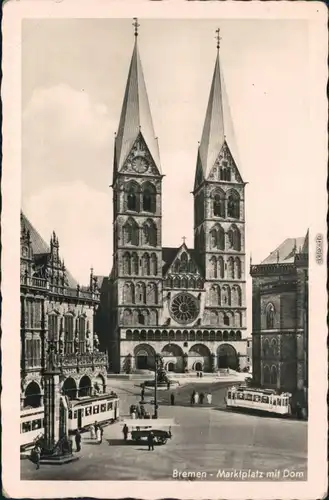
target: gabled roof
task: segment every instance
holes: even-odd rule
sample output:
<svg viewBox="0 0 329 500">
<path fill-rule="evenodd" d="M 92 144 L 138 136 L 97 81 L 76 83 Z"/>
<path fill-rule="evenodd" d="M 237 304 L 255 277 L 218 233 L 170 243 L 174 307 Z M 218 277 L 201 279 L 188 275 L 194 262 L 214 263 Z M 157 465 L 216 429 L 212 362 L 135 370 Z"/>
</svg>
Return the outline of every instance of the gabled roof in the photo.
<svg viewBox="0 0 329 500">
<path fill-rule="evenodd" d="M 196 253 L 194 249 L 189 249 L 184 242 L 180 247 L 176 248 L 177 247 L 163 247 L 162 251 L 163 263 L 163 275 L 165 275 L 181 252 L 186 252 L 190 257 L 193 262 L 201 275 L 196 257 Z"/>
<path fill-rule="evenodd" d="M 236 165 L 238 165 L 239 161 L 238 156 L 230 110 L 228 102 L 222 70 L 220 66 L 219 50 L 216 59 L 215 66 L 204 124 L 201 141 L 199 147 L 199 154 L 204 176 L 206 180 L 225 142 L 229 149 Z"/>
<path fill-rule="evenodd" d="M 299 237 L 297 238 L 288 238 L 282 243 L 274 250 L 270 254 L 266 259 L 261 262 L 261 264 L 289 263 L 294 263 L 295 255 L 300 251 L 304 244 L 306 237 Z"/>
<path fill-rule="evenodd" d="M 39 233 L 30 222 L 26 216 L 22 211 L 21 214 L 21 227 L 23 227 L 30 232 L 30 236 L 32 249 L 35 259 L 34 259 L 36 263 L 40 262 L 42 265 L 47 263 L 42 259 L 43 255 L 46 260 L 50 257 L 50 248 L 48 244 L 44 240 Z M 66 274 L 68 281 L 68 286 L 71 288 L 76 288 L 78 284 L 71 274 L 67 268 L 66 270 Z"/>
<path fill-rule="evenodd" d="M 118 131 L 116 136 L 115 145 L 115 167 L 117 172 L 121 169 L 137 137 L 141 133 L 145 141 L 149 151 L 160 173 L 160 161 L 158 143 L 154 130 L 147 92 L 136 37 L 125 91 Z"/>
</svg>

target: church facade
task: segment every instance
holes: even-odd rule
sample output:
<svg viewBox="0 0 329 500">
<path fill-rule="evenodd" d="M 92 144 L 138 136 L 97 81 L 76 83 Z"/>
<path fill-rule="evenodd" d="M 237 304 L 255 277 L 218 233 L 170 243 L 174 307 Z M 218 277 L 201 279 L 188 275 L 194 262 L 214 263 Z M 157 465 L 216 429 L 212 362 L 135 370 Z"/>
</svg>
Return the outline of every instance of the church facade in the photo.
<svg viewBox="0 0 329 500">
<path fill-rule="evenodd" d="M 184 241 L 179 247 L 165 247 L 162 241 L 162 196 L 169 196 L 162 189 L 163 173 L 161 169 L 160 155 L 146 89 L 138 45 L 138 34 L 135 32 L 135 41 L 115 144 L 113 172 L 113 267 L 101 300 L 104 304 L 105 327 L 101 339 L 109 351 L 110 370 L 118 373 L 153 368 L 156 354 L 161 354 L 165 370 L 178 372 L 197 371 L 214 372 L 222 368 L 243 369 L 246 365 L 245 223 L 245 184 L 239 171 L 232 126 L 224 85 L 218 48 L 201 140 L 196 156 L 195 179 L 194 186 L 187 186 L 187 193 L 193 189 L 194 207 L 194 248 L 188 248 Z"/>
</svg>

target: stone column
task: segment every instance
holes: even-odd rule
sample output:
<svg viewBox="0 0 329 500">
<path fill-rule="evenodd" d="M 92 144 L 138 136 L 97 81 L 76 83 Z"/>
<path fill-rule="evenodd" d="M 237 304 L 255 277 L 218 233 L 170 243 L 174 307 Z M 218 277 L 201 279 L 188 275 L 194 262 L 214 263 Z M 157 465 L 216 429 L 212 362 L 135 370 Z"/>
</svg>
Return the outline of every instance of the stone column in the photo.
<svg viewBox="0 0 329 500">
<path fill-rule="evenodd" d="M 79 458 L 73 455 L 71 443 L 68 436 L 68 409 L 66 399 L 60 392 L 60 383 L 59 378 L 60 374 L 60 370 L 57 364 L 57 356 L 53 343 L 49 350 L 46 367 L 44 373 L 44 439 L 42 445 L 41 462 L 48 464 L 65 464 Z"/>
</svg>

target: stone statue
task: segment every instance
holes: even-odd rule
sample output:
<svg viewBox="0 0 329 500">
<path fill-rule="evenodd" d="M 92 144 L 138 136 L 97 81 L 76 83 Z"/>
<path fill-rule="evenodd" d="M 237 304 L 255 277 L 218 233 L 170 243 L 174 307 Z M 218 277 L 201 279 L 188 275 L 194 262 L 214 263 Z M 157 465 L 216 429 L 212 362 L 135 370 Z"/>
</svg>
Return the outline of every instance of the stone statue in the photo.
<svg viewBox="0 0 329 500">
<path fill-rule="evenodd" d="M 54 345 L 50 345 L 48 354 L 46 366 L 48 371 L 55 371 L 58 367 L 57 360 L 57 356 Z"/>
<path fill-rule="evenodd" d="M 98 335 L 95 332 L 94 337 L 94 351 L 98 352 L 96 351 L 98 351 L 99 343 Z"/>
</svg>

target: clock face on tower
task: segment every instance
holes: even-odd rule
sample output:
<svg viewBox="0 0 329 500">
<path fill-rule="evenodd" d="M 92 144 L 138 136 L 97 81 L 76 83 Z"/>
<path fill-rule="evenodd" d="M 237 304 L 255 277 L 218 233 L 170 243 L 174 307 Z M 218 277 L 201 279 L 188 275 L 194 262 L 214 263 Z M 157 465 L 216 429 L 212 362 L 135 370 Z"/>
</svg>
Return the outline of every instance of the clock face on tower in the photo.
<svg viewBox="0 0 329 500">
<path fill-rule="evenodd" d="M 147 171 L 148 167 L 148 163 L 146 159 L 144 157 L 140 156 L 136 156 L 132 161 L 132 166 L 134 170 L 138 173 L 144 173 Z"/>
</svg>

